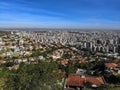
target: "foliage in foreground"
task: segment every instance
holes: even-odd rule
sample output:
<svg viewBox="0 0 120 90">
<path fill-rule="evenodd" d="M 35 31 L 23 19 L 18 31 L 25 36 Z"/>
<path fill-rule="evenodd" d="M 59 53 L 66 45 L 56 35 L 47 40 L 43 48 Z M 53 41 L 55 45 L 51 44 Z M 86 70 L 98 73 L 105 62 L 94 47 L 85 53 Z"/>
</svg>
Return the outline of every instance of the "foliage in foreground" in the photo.
<svg viewBox="0 0 120 90">
<path fill-rule="evenodd" d="M 0 90 L 29 90 L 62 90 L 62 86 L 63 86 L 62 80 L 64 77 L 65 73 L 61 71 L 58 67 L 58 64 L 55 62 L 38 62 L 40 63 L 35 65 L 33 64 L 27 64 L 21 63 L 19 69 L 15 71 L 10 71 L 6 68 L 2 66 L 1 68 L 0 66 Z"/>
</svg>

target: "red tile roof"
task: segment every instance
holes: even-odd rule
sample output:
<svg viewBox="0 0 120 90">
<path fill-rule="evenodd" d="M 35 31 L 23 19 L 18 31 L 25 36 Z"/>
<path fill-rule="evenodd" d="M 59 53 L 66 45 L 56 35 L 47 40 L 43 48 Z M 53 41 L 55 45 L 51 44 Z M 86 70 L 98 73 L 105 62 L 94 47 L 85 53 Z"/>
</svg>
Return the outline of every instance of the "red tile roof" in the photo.
<svg viewBox="0 0 120 90">
<path fill-rule="evenodd" d="M 68 64 L 69 60 L 70 59 L 65 59 L 60 62 L 63 66 L 64 65 Z"/>
<path fill-rule="evenodd" d="M 72 74 L 70 74 L 67 79 L 66 85 L 71 86 L 85 87 L 84 86 L 84 84 L 87 82 L 89 82 L 93 84 L 94 85 L 100 85 L 104 84 L 104 81 L 102 77 L 98 77 L 88 76 L 83 77 L 78 75 Z"/>
<path fill-rule="evenodd" d="M 5 63 L 7 61 L 3 60 L 0 60 L 0 64 Z"/>
<path fill-rule="evenodd" d="M 105 66 L 109 68 L 113 68 L 117 67 L 117 64 L 113 63 L 105 63 Z"/>
<path fill-rule="evenodd" d="M 99 85 L 104 84 L 103 78 L 102 77 L 98 77 L 88 76 L 86 78 L 86 82 L 89 82 L 95 85 Z"/>
<path fill-rule="evenodd" d="M 84 78 L 82 78 L 78 75 L 69 75 L 67 79 L 66 85 L 70 86 L 74 86 L 83 87 L 84 85 Z"/>
</svg>

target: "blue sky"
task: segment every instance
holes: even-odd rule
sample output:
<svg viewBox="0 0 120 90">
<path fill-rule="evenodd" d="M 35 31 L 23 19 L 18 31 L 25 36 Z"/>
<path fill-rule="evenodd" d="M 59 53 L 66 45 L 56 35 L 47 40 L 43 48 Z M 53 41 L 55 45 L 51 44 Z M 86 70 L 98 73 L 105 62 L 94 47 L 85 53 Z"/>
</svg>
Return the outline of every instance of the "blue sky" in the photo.
<svg viewBox="0 0 120 90">
<path fill-rule="evenodd" d="M 119 29 L 120 27 L 120 0 L 0 0 L 0 27 L 38 27 L 63 28 L 108 28 Z"/>
</svg>

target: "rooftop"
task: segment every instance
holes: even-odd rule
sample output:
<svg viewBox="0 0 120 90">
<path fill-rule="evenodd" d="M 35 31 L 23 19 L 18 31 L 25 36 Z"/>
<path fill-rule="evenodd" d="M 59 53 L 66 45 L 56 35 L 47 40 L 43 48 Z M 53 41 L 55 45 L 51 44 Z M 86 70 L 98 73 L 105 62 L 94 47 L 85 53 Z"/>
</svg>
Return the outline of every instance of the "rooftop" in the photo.
<svg viewBox="0 0 120 90">
<path fill-rule="evenodd" d="M 66 85 L 71 86 L 84 87 L 84 84 L 87 82 L 89 82 L 93 84 L 94 85 L 101 85 L 105 83 L 102 77 L 88 76 L 82 76 L 74 74 L 70 74 L 67 79 Z"/>
<path fill-rule="evenodd" d="M 117 67 L 117 64 L 113 63 L 105 63 L 105 66 L 109 68 L 113 68 Z"/>
</svg>

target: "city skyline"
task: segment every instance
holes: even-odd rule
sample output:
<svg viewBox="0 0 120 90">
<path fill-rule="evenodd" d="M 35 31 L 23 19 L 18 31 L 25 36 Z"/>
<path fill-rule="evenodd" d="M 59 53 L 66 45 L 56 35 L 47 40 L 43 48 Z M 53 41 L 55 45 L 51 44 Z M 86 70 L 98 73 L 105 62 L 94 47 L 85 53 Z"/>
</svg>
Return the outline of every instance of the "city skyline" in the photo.
<svg viewBox="0 0 120 90">
<path fill-rule="evenodd" d="M 86 0 L 50 0 L 52 1 L 46 0 L 10 0 L 12 1 L 6 0 L 0 0 L 0 27 L 21 27 L 40 28 L 90 28 L 107 29 L 120 29 L 120 7 L 119 5 L 120 1 L 118 0 L 90 0 L 92 1 Z"/>
</svg>

